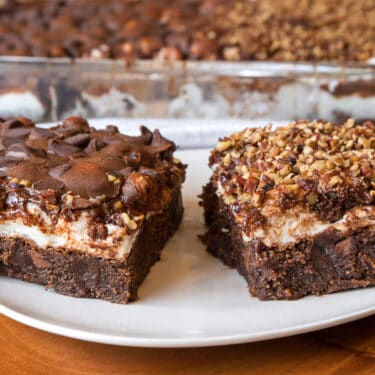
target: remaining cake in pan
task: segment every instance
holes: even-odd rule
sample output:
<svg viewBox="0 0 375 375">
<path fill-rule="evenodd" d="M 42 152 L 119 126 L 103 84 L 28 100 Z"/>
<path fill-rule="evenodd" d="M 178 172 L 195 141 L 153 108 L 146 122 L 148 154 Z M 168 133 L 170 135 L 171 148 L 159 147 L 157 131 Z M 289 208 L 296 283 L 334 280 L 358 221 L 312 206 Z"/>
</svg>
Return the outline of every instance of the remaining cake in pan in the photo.
<svg viewBox="0 0 375 375">
<path fill-rule="evenodd" d="M 69 117 L 62 124 L 47 129 L 38 127 L 29 120 L 22 118 L 0 122 L 0 274 L 41 284 L 60 293 L 72 296 L 100 298 L 114 302 L 125 303 L 136 298 L 138 288 L 152 266 L 158 259 L 165 243 L 178 227 L 183 213 L 180 188 L 184 178 L 185 165 L 173 157 L 174 143 L 162 137 L 157 129 L 153 132 L 142 126 L 140 136 L 129 136 L 120 134 L 115 126 L 110 125 L 104 130 L 94 130 L 83 118 Z"/>
<path fill-rule="evenodd" d="M 29 0 L 2 0 L 0 4 L 0 55 L 32 56 L 102 58 L 127 58 L 179 60 L 220 60 L 235 61 L 239 60 L 312 61 L 350 62 L 357 61 L 364 62 L 375 57 L 374 30 L 372 26 L 375 15 L 375 3 L 371 0 L 286 0 L 282 1 L 268 0 L 238 0 L 234 1 L 216 0 L 171 1 L 167 0 L 120 1 L 116 0 L 69 0 L 51 1 Z"/>
<path fill-rule="evenodd" d="M 245 130 L 220 140 L 210 157 L 213 174 L 202 195 L 202 199 L 208 231 L 203 237 L 209 252 L 236 268 L 247 280 L 251 294 L 262 299 L 294 299 L 310 294 L 318 295 L 348 289 L 375 285 L 375 123 L 369 122 L 360 125 L 350 120 L 341 125 L 315 121 L 310 123 L 302 121 L 274 130 L 270 127 Z"/>
<path fill-rule="evenodd" d="M 320 88 L 316 103 L 315 103 L 318 116 L 316 117 L 327 119 L 332 119 L 336 122 L 341 122 L 351 117 L 365 120 L 372 119 L 372 122 L 375 118 L 375 75 L 371 79 L 351 79 L 340 81 L 331 80 L 330 84 L 323 84 Z"/>
<path fill-rule="evenodd" d="M 41 77 L 34 77 L 30 74 L 26 77 L 27 73 L 22 75 L 17 69 L 11 69 L 11 72 L 6 69 L 0 69 L 0 118 L 12 118 L 19 116 L 36 119 L 39 121 L 44 120 L 50 113 L 54 106 L 54 98 L 51 94 L 52 90 L 51 86 L 47 78 Z"/>
</svg>

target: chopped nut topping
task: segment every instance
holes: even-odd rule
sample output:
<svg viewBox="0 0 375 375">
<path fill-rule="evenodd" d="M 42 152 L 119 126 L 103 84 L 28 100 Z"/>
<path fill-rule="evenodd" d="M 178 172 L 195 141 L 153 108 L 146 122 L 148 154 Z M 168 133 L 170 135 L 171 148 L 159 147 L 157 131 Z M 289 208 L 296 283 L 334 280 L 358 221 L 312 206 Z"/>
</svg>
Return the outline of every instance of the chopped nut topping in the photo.
<svg viewBox="0 0 375 375">
<path fill-rule="evenodd" d="M 72 205 L 74 200 L 74 196 L 73 196 L 72 192 L 68 192 L 62 196 L 62 200 L 64 201 L 67 206 Z"/>
<path fill-rule="evenodd" d="M 338 176 L 334 176 L 330 179 L 329 183 L 329 187 L 330 186 L 332 187 L 342 183 L 343 182 L 341 178 Z"/>
<path fill-rule="evenodd" d="M 224 151 L 231 147 L 232 145 L 232 141 L 228 140 L 226 141 L 222 141 L 217 144 L 216 149 L 220 152 Z"/>
<path fill-rule="evenodd" d="M 136 221 L 132 220 L 127 213 L 122 213 L 121 215 L 125 225 L 131 230 L 135 230 L 137 229 L 137 225 Z"/>
<path fill-rule="evenodd" d="M 19 181 L 19 184 L 24 186 L 26 187 L 30 187 L 31 185 L 31 181 L 23 179 Z"/>
<path fill-rule="evenodd" d="M 108 179 L 109 181 L 114 183 L 114 185 L 119 185 L 121 182 L 121 180 L 117 177 L 113 175 L 109 174 L 108 175 Z"/>
<path fill-rule="evenodd" d="M 356 204 L 374 204 L 375 156 L 375 124 L 368 122 L 362 125 L 356 124 L 351 118 L 344 125 L 335 125 L 328 122 L 316 121 L 312 122 L 300 121 L 274 130 L 270 127 L 246 129 L 220 141 L 211 154 L 210 165 L 217 165 L 212 181 L 220 181 L 219 194 L 227 205 L 233 205 L 238 211 L 246 206 L 260 209 L 263 216 L 270 217 L 275 208 L 284 209 L 297 205 L 301 205 L 317 211 L 328 220 L 335 220 L 350 206 Z"/>
<path fill-rule="evenodd" d="M 315 193 L 310 193 L 306 195 L 306 200 L 310 205 L 314 205 L 318 200 L 318 195 Z"/>
<path fill-rule="evenodd" d="M 228 153 L 228 155 L 227 153 L 223 160 L 223 162 L 225 166 L 229 166 L 231 162 L 231 154 Z"/>
<path fill-rule="evenodd" d="M 114 208 L 117 210 L 121 210 L 123 207 L 123 205 L 121 201 L 116 201 L 114 204 Z"/>
<path fill-rule="evenodd" d="M 139 215 L 141 216 L 135 216 L 131 218 L 136 222 L 144 220 L 145 216 L 143 215 Z"/>
</svg>

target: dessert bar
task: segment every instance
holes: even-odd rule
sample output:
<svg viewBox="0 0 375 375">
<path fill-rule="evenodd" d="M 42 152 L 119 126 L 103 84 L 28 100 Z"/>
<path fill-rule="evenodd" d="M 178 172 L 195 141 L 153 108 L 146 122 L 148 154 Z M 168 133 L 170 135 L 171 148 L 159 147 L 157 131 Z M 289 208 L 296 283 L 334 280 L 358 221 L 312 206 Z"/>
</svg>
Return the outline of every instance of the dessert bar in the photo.
<svg viewBox="0 0 375 375">
<path fill-rule="evenodd" d="M 80 297 L 93 297 L 123 304 L 137 298 L 137 290 L 153 264 L 159 259 L 162 248 L 178 227 L 182 217 L 181 185 L 184 179 L 185 166 L 172 156 L 176 146 L 160 134 L 158 130 L 152 131 L 142 126 L 140 136 L 122 135 L 115 126 L 109 125 L 103 130 L 94 130 L 84 118 L 68 117 L 61 124 L 48 128 L 38 127 L 25 117 L 0 122 L 0 274 L 40 284 L 66 295 Z"/>
<path fill-rule="evenodd" d="M 320 295 L 353 288 L 367 287 L 375 284 L 375 124 L 369 121 L 360 125 L 350 120 L 341 125 L 320 121 L 308 122 L 302 121 L 274 129 L 270 126 L 263 128 L 250 128 L 221 139 L 211 154 L 209 163 L 213 169 L 213 173 L 201 196 L 208 230 L 203 239 L 207 246 L 208 251 L 239 271 L 246 279 L 251 294 L 262 299 L 295 299 L 310 294 Z"/>
</svg>

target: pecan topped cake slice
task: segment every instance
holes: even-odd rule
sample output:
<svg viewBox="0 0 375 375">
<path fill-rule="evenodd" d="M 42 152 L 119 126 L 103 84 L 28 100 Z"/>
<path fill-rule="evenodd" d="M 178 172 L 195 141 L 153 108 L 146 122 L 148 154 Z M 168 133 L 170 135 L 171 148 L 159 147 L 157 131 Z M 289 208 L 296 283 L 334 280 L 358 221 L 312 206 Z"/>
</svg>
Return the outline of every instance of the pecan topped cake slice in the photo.
<svg viewBox="0 0 375 375">
<path fill-rule="evenodd" d="M 115 126 L 110 125 L 104 130 L 92 129 L 84 118 L 69 117 L 62 124 L 49 128 L 36 127 L 30 120 L 23 118 L 0 122 L 0 274 L 42 284 L 58 292 L 72 296 L 101 298 L 114 302 L 125 303 L 136 298 L 137 289 L 153 264 L 159 258 L 161 250 L 168 239 L 177 229 L 182 217 L 181 185 L 184 179 L 185 166 L 173 157 L 174 143 L 162 137 L 157 129 L 153 132 L 141 126 L 141 136 L 129 136 L 121 134 Z"/>
<path fill-rule="evenodd" d="M 353 119 L 341 125 L 336 125 L 320 121 L 308 122 L 302 121 L 275 129 L 271 127 L 247 129 L 220 140 L 210 157 L 213 174 L 202 195 L 202 199 L 208 231 L 204 237 L 208 251 L 235 268 L 246 278 L 251 294 L 262 299 L 294 299 L 310 294 L 319 295 L 347 289 L 375 285 L 375 124 L 371 122 L 356 125 Z"/>
</svg>

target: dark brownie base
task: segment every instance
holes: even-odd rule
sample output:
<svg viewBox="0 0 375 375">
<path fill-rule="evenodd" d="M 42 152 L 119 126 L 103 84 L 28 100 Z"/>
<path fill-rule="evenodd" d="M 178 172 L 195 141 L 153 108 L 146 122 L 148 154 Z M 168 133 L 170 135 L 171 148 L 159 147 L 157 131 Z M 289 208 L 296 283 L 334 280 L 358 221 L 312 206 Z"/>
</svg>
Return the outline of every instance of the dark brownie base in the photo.
<svg viewBox="0 0 375 375">
<path fill-rule="evenodd" d="M 267 247 L 259 240 L 244 242 L 239 229 L 233 221 L 230 213 L 224 204 L 217 197 L 209 183 L 204 189 L 202 199 L 208 231 L 203 238 L 209 252 L 230 266 L 235 268 L 245 277 L 251 294 L 263 300 L 282 299 L 296 299 L 310 294 L 319 295 L 350 289 L 375 285 L 375 226 L 367 227 L 344 236 L 341 232 L 330 230 L 295 244 L 285 250 L 281 250 L 276 247 Z"/>
<path fill-rule="evenodd" d="M 151 216 L 146 222 L 133 246 L 129 256 L 125 261 L 119 261 L 115 259 L 106 259 L 60 248 L 39 248 L 34 242 L 20 238 L 0 237 L 0 274 L 19 279 L 43 285 L 47 288 L 54 289 L 57 293 L 77 297 L 85 297 L 98 298 L 117 303 L 126 303 L 136 299 L 138 288 L 148 273 L 151 267 L 160 257 L 161 251 L 167 241 L 177 229 L 182 219 L 183 211 L 181 192 L 176 192 L 169 206 L 160 214 Z"/>
</svg>

